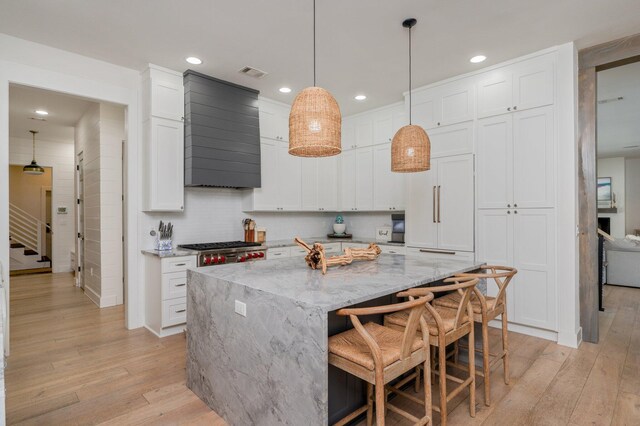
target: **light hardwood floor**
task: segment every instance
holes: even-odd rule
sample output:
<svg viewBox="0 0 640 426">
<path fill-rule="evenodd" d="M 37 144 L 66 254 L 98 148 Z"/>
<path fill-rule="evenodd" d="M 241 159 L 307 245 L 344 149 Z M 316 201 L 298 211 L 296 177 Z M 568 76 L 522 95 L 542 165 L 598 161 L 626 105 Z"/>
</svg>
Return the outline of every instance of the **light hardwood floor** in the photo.
<svg viewBox="0 0 640 426">
<path fill-rule="evenodd" d="M 5 375 L 7 391 L 7 423 L 13 424 L 61 425 L 66 424 L 191 424 L 224 425 L 224 421 L 209 409 L 185 387 L 185 341 L 183 335 L 159 339 L 145 329 L 129 331 L 124 328 L 123 307 L 98 309 L 73 284 L 71 273 L 11 277 L 11 333 L 12 352 Z M 483 401 L 483 386 L 477 385 L 477 415 L 473 419 L 469 417 L 465 393 L 453 400 L 448 425 L 640 425 L 640 289 L 607 286 L 605 300 L 606 312 L 601 313 L 601 343 L 597 345 L 584 343 L 577 351 L 543 340 L 514 333 L 510 333 L 512 381 L 510 387 L 503 384 L 501 367 L 492 374 L 493 406 L 485 407 Z M 387 425 L 409 424 L 390 412 L 387 417 Z M 407 409 L 419 414 L 420 407 L 407 404 Z M 492 342 L 498 343 L 497 332 L 492 329 Z M 434 424 L 440 423 L 435 413 Z"/>
</svg>

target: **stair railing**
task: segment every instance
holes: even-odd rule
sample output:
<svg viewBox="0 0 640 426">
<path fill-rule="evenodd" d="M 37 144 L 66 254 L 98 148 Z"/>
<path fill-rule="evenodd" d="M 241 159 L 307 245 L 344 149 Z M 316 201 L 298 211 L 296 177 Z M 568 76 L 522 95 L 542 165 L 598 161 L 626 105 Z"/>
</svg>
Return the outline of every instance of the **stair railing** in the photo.
<svg viewBox="0 0 640 426">
<path fill-rule="evenodd" d="M 12 241 L 23 245 L 27 248 L 36 252 L 42 257 L 44 244 L 43 235 L 47 228 L 53 234 L 51 226 L 12 203 L 9 203 L 10 236 Z"/>
</svg>

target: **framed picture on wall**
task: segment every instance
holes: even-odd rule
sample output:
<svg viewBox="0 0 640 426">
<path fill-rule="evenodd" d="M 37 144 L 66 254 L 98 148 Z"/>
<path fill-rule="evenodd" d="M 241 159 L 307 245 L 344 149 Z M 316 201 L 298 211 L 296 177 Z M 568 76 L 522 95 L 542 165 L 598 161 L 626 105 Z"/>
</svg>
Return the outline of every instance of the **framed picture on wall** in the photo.
<svg viewBox="0 0 640 426">
<path fill-rule="evenodd" d="M 607 208 L 612 206 L 612 192 L 611 177 L 603 177 L 597 179 L 597 197 L 598 207 L 603 207 Z"/>
</svg>

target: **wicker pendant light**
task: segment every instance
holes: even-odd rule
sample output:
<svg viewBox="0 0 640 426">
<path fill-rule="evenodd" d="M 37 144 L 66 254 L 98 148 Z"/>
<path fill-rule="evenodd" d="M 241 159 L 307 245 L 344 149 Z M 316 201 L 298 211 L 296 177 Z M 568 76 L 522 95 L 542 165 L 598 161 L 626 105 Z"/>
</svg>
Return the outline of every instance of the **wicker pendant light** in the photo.
<svg viewBox="0 0 640 426">
<path fill-rule="evenodd" d="M 33 147 L 33 158 L 31 163 L 23 167 L 23 172 L 27 174 L 36 175 L 41 175 L 45 172 L 43 168 L 37 164 L 35 157 L 35 136 L 39 131 L 31 130 L 28 132 L 32 133 Z"/>
<path fill-rule="evenodd" d="M 316 86 L 316 59 L 315 26 L 316 4 L 313 0 L 313 34 L 314 76 L 313 87 L 307 87 L 297 95 L 291 108 L 289 119 L 289 154 L 301 157 L 324 157 L 336 155 L 341 152 L 341 115 L 337 100 L 326 90 Z"/>
<path fill-rule="evenodd" d="M 430 169 L 430 140 L 425 130 L 421 126 L 411 124 L 411 110 L 412 106 L 411 95 L 411 28 L 417 23 L 416 19 L 406 19 L 402 24 L 404 27 L 409 29 L 409 125 L 403 127 L 399 129 L 392 140 L 391 153 L 391 170 L 394 172 L 418 172 L 425 171 Z"/>
</svg>

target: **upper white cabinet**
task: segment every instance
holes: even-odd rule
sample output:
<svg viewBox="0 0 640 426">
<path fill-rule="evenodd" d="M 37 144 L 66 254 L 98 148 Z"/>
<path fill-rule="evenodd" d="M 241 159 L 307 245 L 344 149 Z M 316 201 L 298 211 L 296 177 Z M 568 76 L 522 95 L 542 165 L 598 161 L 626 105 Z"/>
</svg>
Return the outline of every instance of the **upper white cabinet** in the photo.
<svg viewBox="0 0 640 426">
<path fill-rule="evenodd" d="M 341 152 L 339 161 L 340 167 L 339 192 L 339 209 L 345 211 L 356 211 L 356 150 L 349 150 Z"/>
<path fill-rule="evenodd" d="M 404 110 L 404 105 L 397 105 L 390 108 L 381 109 L 373 113 L 373 140 L 374 144 L 387 144 L 391 142 L 394 135 L 400 128 L 406 124 L 406 116 Z"/>
<path fill-rule="evenodd" d="M 428 135 L 431 143 L 431 157 L 435 158 L 454 155 L 459 155 L 469 153 L 473 153 L 474 145 L 474 121 L 470 121 L 462 123 L 435 128 L 428 131 Z"/>
<path fill-rule="evenodd" d="M 473 83 L 468 78 L 455 82 L 422 90 L 416 91 L 412 96 L 412 122 L 426 129 L 430 129 L 471 120 L 475 119 L 475 100 Z M 404 110 L 409 111 L 409 97 L 405 96 L 406 105 Z"/>
<path fill-rule="evenodd" d="M 367 147 L 343 152 L 340 156 L 340 178 L 338 191 L 340 195 L 340 203 L 339 208 L 343 211 L 369 211 L 374 209 L 373 195 L 374 181 L 373 183 L 374 170 L 373 147 Z"/>
<path fill-rule="evenodd" d="M 141 99 L 143 143 L 144 184 L 143 211 L 176 211 L 180 212 L 184 210 L 184 132 L 183 128 L 184 106 L 183 74 L 151 65 L 141 74 L 142 84 L 142 94 Z"/>
<path fill-rule="evenodd" d="M 371 115 L 366 115 L 355 118 L 355 144 L 354 148 L 365 147 L 373 145 L 373 120 Z"/>
<path fill-rule="evenodd" d="M 343 120 L 342 127 L 342 149 L 347 150 L 366 147 L 379 144 L 389 143 L 399 128 L 406 124 L 406 118 L 403 104 L 395 104 L 388 107 L 381 108 L 373 111 L 356 115 Z"/>
<path fill-rule="evenodd" d="M 288 143 L 262 138 L 261 143 L 261 174 L 262 188 L 256 188 L 248 194 L 248 200 L 245 205 L 245 210 L 268 211 L 293 211 L 302 210 L 302 167 L 300 157 L 291 156 L 288 152 Z"/>
<path fill-rule="evenodd" d="M 388 210 L 392 211 L 405 209 L 404 200 L 404 191 L 405 175 L 402 173 L 396 173 L 391 171 L 391 143 L 374 146 L 373 159 L 373 190 L 374 210 Z"/>
<path fill-rule="evenodd" d="M 309 211 L 336 211 L 338 208 L 338 156 L 331 157 L 311 158 L 301 158 L 302 174 L 304 182 L 302 188 L 302 210 Z"/>
<path fill-rule="evenodd" d="M 477 191 L 479 208 L 531 208 L 554 207 L 554 130 L 553 107 L 549 106 L 514 113 L 485 118 L 478 121 L 477 165 L 478 179 Z"/>
<path fill-rule="evenodd" d="M 482 75 L 477 87 L 478 118 L 501 114 L 549 105 L 554 103 L 554 62 L 553 55 L 550 54 L 520 62 L 510 66 L 493 70 Z"/>
<path fill-rule="evenodd" d="M 474 247 L 474 173 L 473 154 L 445 157 L 432 160 L 430 171 L 412 174 L 408 179 L 407 204 L 406 215 L 406 241 L 408 246 L 414 246 L 455 251 L 465 251 L 472 252 Z"/>
<path fill-rule="evenodd" d="M 259 104 L 260 137 L 282 141 L 289 141 L 289 118 L 290 108 L 288 105 L 269 100 L 260 97 Z"/>
</svg>

